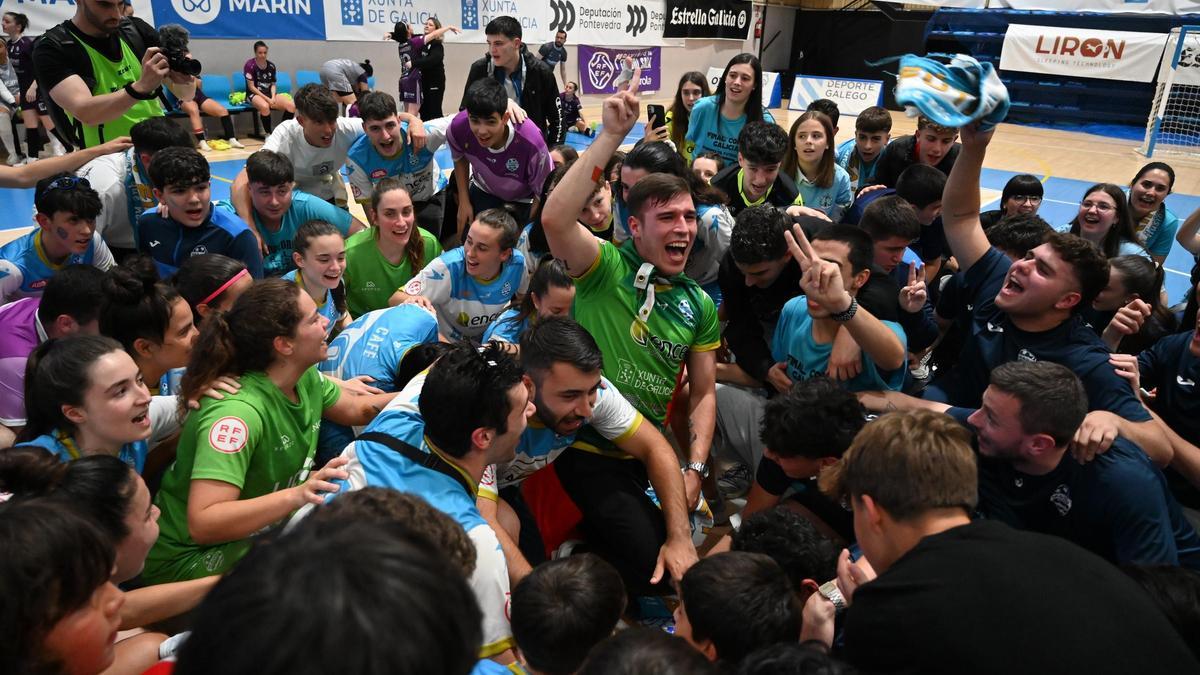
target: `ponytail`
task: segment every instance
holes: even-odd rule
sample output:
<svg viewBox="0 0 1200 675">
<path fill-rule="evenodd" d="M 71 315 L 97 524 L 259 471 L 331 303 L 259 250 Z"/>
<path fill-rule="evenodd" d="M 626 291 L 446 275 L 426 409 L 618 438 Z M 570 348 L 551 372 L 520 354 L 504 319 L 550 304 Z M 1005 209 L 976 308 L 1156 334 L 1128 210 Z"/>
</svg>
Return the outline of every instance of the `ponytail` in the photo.
<svg viewBox="0 0 1200 675">
<path fill-rule="evenodd" d="M 162 344 L 169 329 L 173 307 L 180 298 L 180 294 L 173 286 L 160 282 L 153 261 L 146 255 L 137 255 L 109 271 L 102 284 L 105 298 L 101 308 L 99 326 L 101 334 L 111 337 L 120 342 L 126 352 L 136 359 L 138 355 L 135 346 L 137 340 L 143 339 L 156 344 Z"/>
</svg>

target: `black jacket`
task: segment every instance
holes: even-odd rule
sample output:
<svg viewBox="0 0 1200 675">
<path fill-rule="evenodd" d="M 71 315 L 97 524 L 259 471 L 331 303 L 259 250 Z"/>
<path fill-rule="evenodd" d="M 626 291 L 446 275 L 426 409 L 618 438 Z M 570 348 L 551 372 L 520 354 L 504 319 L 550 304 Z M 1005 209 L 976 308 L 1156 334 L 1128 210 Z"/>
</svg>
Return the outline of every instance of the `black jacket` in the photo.
<svg viewBox="0 0 1200 675">
<path fill-rule="evenodd" d="M 529 117 L 541 130 L 548 147 L 558 143 L 560 127 L 557 81 L 553 71 L 539 59 L 523 48 L 522 55 L 525 66 L 525 77 L 523 82 L 521 99 L 519 103 Z M 465 90 L 478 80 L 489 77 L 489 68 L 490 56 L 485 56 L 473 63 L 470 69 Z M 460 109 L 465 107 L 460 101 Z"/>
</svg>

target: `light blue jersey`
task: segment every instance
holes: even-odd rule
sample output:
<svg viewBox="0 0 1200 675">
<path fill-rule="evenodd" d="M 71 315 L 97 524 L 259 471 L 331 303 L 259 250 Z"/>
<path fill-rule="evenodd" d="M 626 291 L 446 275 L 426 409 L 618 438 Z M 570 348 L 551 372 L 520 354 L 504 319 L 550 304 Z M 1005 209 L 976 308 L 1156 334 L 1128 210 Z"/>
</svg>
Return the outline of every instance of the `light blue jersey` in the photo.
<svg viewBox="0 0 1200 675">
<path fill-rule="evenodd" d="M 844 168 L 835 164 L 834 169 L 835 174 L 832 184 L 828 187 L 823 188 L 810 181 L 798 170 L 795 179 L 796 185 L 803 200 L 803 205 L 823 212 L 835 223 L 840 222 L 843 214 L 853 201 L 853 196 L 850 177 Z"/>
<path fill-rule="evenodd" d="M 434 153 L 445 141 L 445 127 L 452 118 L 425 122 L 427 137 L 425 146 L 419 151 L 414 152 L 408 137 L 406 124 L 402 126 L 401 134 L 402 150 L 394 157 L 385 157 L 378 152 L 366 134 L 358 138 L 348 152 L 346 163 L 352 196 L 357 201 L 364 202 L 369 200 L 375 184 L 387 177 L 399 177 L 413 202 L 423 202 L 432 198 L 446 187 L 447 179 L 434 158 Z"/>
<path fill-rule="evenodd" d="M 56 429 L 19 445 L 41 447 L 51 452 L 64 462 L 69 462 L 84 456 L 69 433 Z M 142 440 L 126 444 L 122 446 L 117 456 L 120 460 L 135 470 L 138 474 L 142 473 L 148 452 L 148 443 Z"/>
<path fill-rule="evenodd" d="M 772 357 L 776 363 L 786 363 L 787 376 L 795 382 L 804 381 L 816 375 L 825 373 L 832 348 L 832 343 L 819 344 L 814 341 L 812 334 L 813 321 L 809 313 L 806 296 L 798 296 L 788 301 L 782 310 L 772 341 Z M 879 369 L 865 352 L 861 355 L 862 369 L 858 375 L 842 384 L 848 391 L 900 390 L 904 380 L 905 366 L 889 371 Z M 895 333 L 903 345 L 907 347 L 906 336 L 899 324 L 889 321 L 880 321 Z"/>
<path fill-rule="evenodd" d="M 484 333 L 482 342 L 497 341 L 515 344 L 519 342 L 520 336 L 530 324 L 530 316 L 517 320 L 520 313 L 520 308 L 510 308 L 498 317 L 496 321 L 492 322 Z"/>
<path fill-rule="evenodd" d="M 272 232 L 262 222 L 256 211 L 254 215 L 254 226 L 269 250 L 263 261 L 263 272 L 265 277 L 277 277 L 296 269 L 293 257 L 293 241 L 300 226 L 311 220 L 319 220 L 331 223 L 338 229 L 343 238 L 348 237 L 352 221 L 350 213 L 304 191 L 293 190 L 291 204 L 283 216 L 278 230 Z M 236 216 L 234 206 L 227 200 L 216 202 L 215 207 Z"/>
<path fill-rule="evenodd" d="M 1139 242 L 1151 256 L 1164 258 L 1169 254 L 1181 221 L 1165 204 L 1160 204 L 1159 208 L 1145 218 L 1134 223 L 1135 230 Z"/>
<path fill-rule="evenodd" d="M 92 265 L 102 270 L 107 270 L 115 265 L 112 254 L 98 232 L 92 234 L 91 242 L 83 254 L 70 254 L 62 263 L 56 264 L 49 260 L 42 244 L 42 230 L 38 228 L 0 247 L 0 305 L 25 297 L 41 296 L 48 281 L 56 272 L 66 266 L 76 264 Z"/>
<path fill-rule="evenodd" d="M 327 337 L 331 335 L 337 323 L 341 318 L 341 314 L 338 310 L 332 296 L 332 291 L 327 289 L 325 295 L 323 302 L 318 305 L 318 312 L 328 320 L 327 330 Z M 283 280 L 292 281 L 303 289 L 305 285 L 299 269 L 295 269 L 283 275 Z"/>
<path fill-rule="evenodd" d="M 372 378 L 370 385 L 390 393 L 398 390 L 396 375 L 404 355 L 415 345 L 438 341 L 437 318 L 425 309 L 413 303 L 372 311 L 358 318 L 340 333 L 329 345 L 326 359 L 318 365 L 318 370 L 324 374 L 344 380 L 366 375 Z M 322 419 L 318 443 L 322 456 L 339 454 L 355 437 L 356 429 Z"/>
<path fill-rule="evenodd" d="M 422 497 L 435 508 L 450 516 L 464 528 L 475 547 L 477 556 L 476 569 L 469 582 L 483 612 L 484 645 L 481 651 L 482 658 L 498 654 L 513 646 L 508 616 L 509 581 L 506 564 L 496 535 L 477 508 L 475 482 L 444 453 L 433 447 L 424 435 L 424 424 L 417 403 L 427 375 L 423 373 L 414 378 L 365 429 L 365 433 L 378 432 L 395 438 L 425 453 L 435 453 L 461 473 L 468 486 L 440 471 L 420 465 L 381 443 L 358 440 L 348 446 L 343 454 L 349 461 L 343 468 L 350 475 L 346 481 L 339 481 L 342 491 L 328 495 L 327 502 L 340 494 L 370 486 L 390 488 Z"/>
<path fill-rule="evenodd" d="M 429 299 L 437 311 L 440 333 L 450 340 L 481 338 L 487 328 L 511 304 L 513 299 L 526 293 L 529 279 L 523 254 L 514 248 L 510 258 L 503 264 L 499 273 L 494 279 L 482 281 L 468 275 L 463 247 L 458 247 L 441 255 L 432 261 L 403 288 L 408 295 L 420 295 Z"/>
</svg>

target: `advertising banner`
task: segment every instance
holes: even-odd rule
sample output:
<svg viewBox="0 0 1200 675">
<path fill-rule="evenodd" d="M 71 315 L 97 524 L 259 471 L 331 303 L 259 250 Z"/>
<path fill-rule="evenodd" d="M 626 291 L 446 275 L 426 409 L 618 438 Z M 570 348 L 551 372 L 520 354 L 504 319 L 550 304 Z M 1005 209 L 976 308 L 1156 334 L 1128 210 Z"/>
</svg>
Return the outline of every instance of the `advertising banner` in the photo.
<svg viewBox="0 0 1200 675">
<path fill-rule="evenodd" d="M 152 0 L 154 25 L 158 26 L 174 23 L 182 25 L 195 38 L 295 39 L 326 40 L 324 0 Z M 338 0 L 327 0 L 336 6 Z"/>
<path fill-rule="evenodd" d="M 29 20 L 29 26 L 25 35 L 34 36 L 40 35 L 53 26 L 71 18 L 76 12 L 76 3 L 72 0 L 0 0 L 0 12 L 13 12 L 25 14 Z M 150 0 L 132 0 L 135 15 L 152 25 L 156 25 L 154 18 Z"/>
<path fill-rule="evenodd" d="M 749 34 L 752 4 L 744 0 L 667 0 L 666 7 L 667 12 L 666 21 L 662 35 L 669 38 L 696 38 L 746 40 Z"/>
<path fill-rule="evenodd" d="M 484 29 L 490 21 L 500 16 L 513 16 L 521 22 L 524 42 L 534 50 L 543 43 L 552 40 L 559 29 L 568 32 L 568 45 L 599 44 L 614 46 L 661 46 L 665 11 L 665 0 L 653 0 L 624 5 L 618 0 L 594 3 L 581 0 L 338 0 L 325 0 L 325 29 L 328 40 L 380 40 L 399 20 L 407 23 L 420 33 L 425 20 L 434 15 L 445 25 L 456 25 L 464 30 L 460 35 L 446 34 L 445 42 L 486 43 Z M 285 0 L 259 0 L 279 2 Z"/>
<path fill-rule="evenodd" d="M 1010 24 L 1003 43 L 1000 65 L 1001 71 L 1014 71 L 1124 81 L 1149 82 L 1153 79 L 1167 38 L 1166 34 L 1099 30 Z"/>
<path fill-rule="evenodd" d="M 840 115 L 856 116 L 869 107 L 881 104 L 884 84 L 882 81 L 838 78 L 828 78 L 797 75 L 789 104 L 789 110 L 803 111 L 815 100 L 828 99 L 837 103 Z"/>
<path fill-rule="evenodd" d="M 639 91 L 653 92 L 660 90 L 661 78 L 661 49 L 657 47 L 633 49 L 616 49 L 602 48 L 580 45 L 578 50 L 579 56 L 579 81 L 581 94 L 612 94 L 615 90 L 614 82 L 621 69 L 621 64 L 626 57 L 634 58 L 634 68 L 641 68 Z"/>
<path fill-rule="evenodd" d="M 764 71 L 762 75 L 763 79 L 762 98 L 762 105 L 771 108 L 779 107 L 781 100 L 781 83 L 777 72 Z M 715 93 L 717 86 L 724 71 L 724 67 L 710 67 L 707 72 L 707 76 L 711 90 Z"/>
<path fill-rule="evenodd" d="M 1179 60 L 1172 85 L 1181 85 L 1200 86 L 1200 35 L 1189 32 L 1184 41 L 1184 46 L 1179 56 Z M 1158 72 L 1158 82 L 1165 83 L 1172 60 L 1175 54 L 1178 38 L 1178 32 L 1168 35 L 1166 46 L 1166 50 Z"/>
</svg>

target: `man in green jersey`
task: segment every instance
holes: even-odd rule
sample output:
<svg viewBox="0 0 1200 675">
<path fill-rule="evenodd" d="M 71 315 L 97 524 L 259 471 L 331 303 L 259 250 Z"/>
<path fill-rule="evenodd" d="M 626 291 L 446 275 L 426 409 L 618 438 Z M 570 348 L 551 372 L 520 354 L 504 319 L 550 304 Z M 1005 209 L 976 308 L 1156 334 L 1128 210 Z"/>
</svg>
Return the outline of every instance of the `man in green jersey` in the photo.
<svg viewBox="0 0 1200 675">
<path fill-rule="evenodd" d="M 631 238 L 619 247 L 598 239 L 576 219 L 604 175 L 607 162 L 637 120 L 640 108 L 635 85 L 628 91 L 618 93 L 603 103 L 603 128 L 585 154 L 570 169 L 545 203 L 542 222 L 552 255 L 564 261 L 578 288 L 573 315 L 592 334 L 605 355 L 603 373 L 644 416 L 661 426 L 668 417 L 668 405 L 685 364 L 689 386 L 688 409 L 673 412 L 689 419 L 688 461 L 683 480 L 689 507 L 697 505 L 709 455 L 715 419 L 715 351 L 721 341 L 715 305 L 708 294 L 682 273 L 697 233 L 696 210 L 691 192 L 682 177 L 652 173 L 633 186 L 627 199 Z M 555 468 L 562 486 L 584 515 L 584 531 L 590 540 L 599 540 L 598 551 L 618 550 L 623 559 L 611 561 L 620 569 L 631 564 L 643 567 L 648 581 L 664 532 L 643 531 L 621 508 L 597 508 L 646 484 L 644 469 L 586 427 L 574 444 L 556 461 Z M 609 539 L 620 539 L 620 545 L 608 546 Z"/>
<path fill-rule="evenodd" d="M 183 100 L 190 100 L 195 91 L 191 75 L 171 71 L 154 29 L 141 19 L 123 16 L 121 0 L 77 0 L 74 17 L 46 31 L 34 47 L 34 63 L 38 87 L 48 104 L 57 126 L 79 147 L 91 147 L 128 134 L 133 125 L 144 119 L 164 115 L 158 97 L 160 85 L 168 78 L 179 85 L 174 91 Z"/>
</svg>

